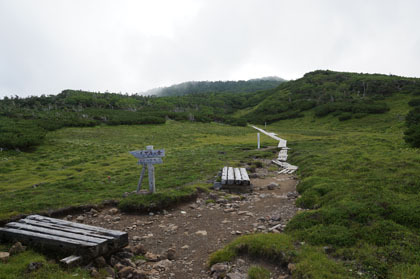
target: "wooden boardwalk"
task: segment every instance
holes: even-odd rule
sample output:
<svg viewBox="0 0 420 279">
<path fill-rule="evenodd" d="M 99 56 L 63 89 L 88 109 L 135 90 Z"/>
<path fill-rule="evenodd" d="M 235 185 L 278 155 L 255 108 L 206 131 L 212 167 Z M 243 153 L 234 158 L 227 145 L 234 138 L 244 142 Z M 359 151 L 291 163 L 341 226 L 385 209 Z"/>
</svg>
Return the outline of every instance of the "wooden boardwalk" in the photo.
<svg viewBox="0 0 420 279">
<path fill-rule="evenodd" d="M 114 252 L 128 245 L 128 234 L 125 232 L 110 230 L 104 228 L 86 225 L 38 215 L 30 215 L 24 219 L 6 224 L 4 228 L 0 228 L 0 240 L 19 241 L 28 245 L 40 247 L 50 250 L 55 250 L 61 254 L 72 255 L 76 255 L 87 259 Z"/>
<path fill-rule="evenodd" d="M 288 158 L 288 152 L 289 148 L 287 146 L 287 141 L 277 136 L 277 134 L 270 132 L 268 132 L 262 129 L 255 126 L 251 126 L 251 127 L 268 136 L 280 142 L 279 143 L 277 147 L 281 149 L 278 155 L 278 156 L 277 160 L 273 160 L 272 162 L 279 166 L 283 168 L 284 169 L 280 171 L 277 173 L 284 174 L 291 174 L 295 172 L 298 168 L 299 167 L 290 164 L 286 162 Z"/>
</svg>

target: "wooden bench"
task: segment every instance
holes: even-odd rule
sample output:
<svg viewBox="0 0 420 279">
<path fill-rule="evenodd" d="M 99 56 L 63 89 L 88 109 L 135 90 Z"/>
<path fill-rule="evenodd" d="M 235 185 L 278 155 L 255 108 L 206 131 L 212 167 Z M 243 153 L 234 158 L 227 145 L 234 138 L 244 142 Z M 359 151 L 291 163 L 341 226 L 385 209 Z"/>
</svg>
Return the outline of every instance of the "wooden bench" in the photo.
<svg viewBox="0 0 420 279">
<path fill-rule="evenodd" d="M 225 166 L 222 170 L 221 184 L 224 185 L 230 185 L 234 184 L 239 185 L 250 185 L 250 181 L 249 177 L 245 168 L 234 168 Z"/>
<path fill-rule="evenodd" d="M 128 245 L 128 234 L 122 231 L 110 230 L 104 228 L 51 218 L 38 215 L 31 215 L 16 222 L 7 223 L 4 228 L 0 228 L 0 240 L 19 241 L 28 245 L 41 247 L 46 249 L 58 251 L 60 254 L 75 255 L 61 260 L 66 263 L 82 259 L 90 259 L 116 251 Z"/>
</svg>

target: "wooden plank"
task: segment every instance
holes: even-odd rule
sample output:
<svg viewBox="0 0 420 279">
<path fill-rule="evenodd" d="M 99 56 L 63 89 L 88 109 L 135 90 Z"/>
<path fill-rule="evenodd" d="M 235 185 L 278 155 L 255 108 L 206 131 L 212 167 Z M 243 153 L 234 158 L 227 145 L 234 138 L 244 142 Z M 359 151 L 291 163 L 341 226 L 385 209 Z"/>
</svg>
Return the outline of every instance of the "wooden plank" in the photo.
<svg viewBox="0 0 420 279">
<path fill-rule="evenodd" d="M 19 241 L 26 244 L 31 245 L 42 247 L 54 248 L 61 253 L 76 253 L 80 255 L 91 257 L 96 257 L 103 254 L 107 253 L 108 251 L 106 243 L 98 245 L 94 243 L 55 236 L 45 234 L 36 232 L 32 232 L 19 229 L 7 228 L 0 228 L 0 239 L 8 239 L 14 241 Z"/>
<path fill-rule="evenodd" d="M 60 263 L 65 265 L 68 266 L 73 266 L 78 264 L 78 263 L 82 262 L 82 257 L 80 256 L 75 255 L 71 255 L 71 256 L 64 258 L 60 260 Z"/>
<path fill-rule="evenodd" d="M 112 243 L 112 249 L 116 249 L 124 247 L 128 245 L 128 234 L 125 232 L 107 229 L 99 227 L 86 225 L 78 223 L 52 218 L 42 216 L 38 215 L 31 215 L 26 217 L 26 219 L 39 221 L 51 224 L 54 224 L 66 226 L 72 228 L 88 230 L 96 234 L 107 236 L 111 236 L 115 238 L 110 244 Z"/>
<path fill-rule="evenodd" d="M 223 185 L 227 184 L 228 176 L 228 168 L 229 167 L 225 166 L 222 171 L 221 184 Z"/>
<path fill-rule="evenodd" d="M 26 217 L 26 219 L 35 220 L 53 224 L 65 225 L 66 226 L 78 228 L 92 231 L 101 234 L 116 237 L 120 237 L 128 234 L 125 232 L 115 230 L 111 230 L 99 227 L 82 224 L 63 220 L 52 218 L 47 217 L 39 215 L 31 215 Z"/>
<path fill-rule="evenodd" d="M 242 184 L 242 178 L 241 173 L 239 169 L 240 168 L 234 168 L 234 174 L 235 178 L 234 180 L 235 184 Z"/>
<path fill-rule="evenodd" d="M 79 240 L 87 242 L 91 242 L 96 244 L 100 244 L 106 242 L 107 240 L 102 238 L 87 236 L 80 234 L 73 233 L 61 231 L 61 230 L 45 228 L 21 223 L 11 222 L 6 225 L 7 228 L 13 228 L 28 231 L 41 233 L 50 235 L 55 236 L 77 240 Z"/>
<path fill-rule="evenodd" d="M 228 178 L 227 180 L 228 184 L 234 184 L 234 172 L 232 167 L 228 167 Z"/>
<path fill-rule="evenodd" d="M 250 181 L 249 177 L 245 168 L 240 168 L 241 175 L 242 179 L 242 184 L 246 185 L 250 185 Z"/>
<path fill-rule="evenodd" d="M 278 146 L 279 148 L 283 148 L 287 147 L 287 141 L 283 139 L 280 139 L 279 142 Z"/>
<path fill-rule="evenodd" d="M 35 239 L 40 239 L 48 241 L 57 242 L 61 244 L 73 245 L 77 246 L 94 247 L 98 245 L 96 243 L 88 242 L 81 240 L 70 239 L 68 238 L 57 236 L 50 235 L 38 232 L 35 232 L 27 231 L 19 229 L 3 227 L 4 228 L 0 228 L 0 234 L 4 235 L 5 236 L 11 236 L 14 238 L 19 238 L 21 235 L 27 237 L 32 237 Z"/>
<path fill-rule="evenodd" d="M 90 236 L 107 240 L 112 240 L 116 238 L 114 237 L 96 233 L 89 230 L 85 230 L 83 229 L 65 226 L 57 224 L 47 223 L 34 220 L 26 219 L 22 219 L 17 222 L 21 223 L 33 225 L 45 228 L 59 230 L 66 232 L 68 232 L 85 235 L 86 236 Z"/>
</svg>

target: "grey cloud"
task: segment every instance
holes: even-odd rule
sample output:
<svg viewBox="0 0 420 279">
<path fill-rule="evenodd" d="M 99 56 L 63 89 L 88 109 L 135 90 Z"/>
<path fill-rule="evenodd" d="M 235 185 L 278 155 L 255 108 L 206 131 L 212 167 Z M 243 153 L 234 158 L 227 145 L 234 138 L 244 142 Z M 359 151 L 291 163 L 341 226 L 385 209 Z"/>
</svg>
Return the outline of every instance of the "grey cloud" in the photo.
<svg viewBox="0 0 420 279">
<path fill-rule="evenodd" d="M 189 80 L 211 80 L 244 79 L 275 75 L 288 79 L 298 78 L 306 72 L 318 69 L 326 69 L 347 71 L 391 73 L 408 76 L 420 76 L 419 57 L 420 34 L 417 30 L 420 20 L 416 13 L 420 7 L 417 1 L 390 1 L 370 0 L 344 1 L 322 0 L 307 1 L 253 0 L 232 1 L 209 0 L 155 1 L 108 1 L 0 0 L 0 97 L 15 94 L 22 96 L 45 94 L 55 94 L 66 88 L 133 93 Z"/>
</svg>

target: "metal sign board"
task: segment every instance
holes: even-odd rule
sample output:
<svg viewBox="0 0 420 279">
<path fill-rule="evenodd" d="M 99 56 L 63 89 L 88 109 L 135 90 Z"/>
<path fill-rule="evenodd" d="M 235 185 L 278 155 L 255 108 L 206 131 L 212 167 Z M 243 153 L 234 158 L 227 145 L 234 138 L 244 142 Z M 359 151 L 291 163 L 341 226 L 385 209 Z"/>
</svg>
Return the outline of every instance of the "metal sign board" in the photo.
<svg viewBox="0 0 420 279">
<path fill-rule="evenodd" d="M 143 159 L 139 159 L 138 162 L 139 166 L 141 164 L 162 164 L 163 162 L 161 158 L 141 158 Z"/>
<path fill-rule="evenodd" d="M 143 150 L 131 151 L 128 153 L 132 154 L 135 157 L 139 159 L 146 158 L 160 158 L 165 156 L 165 150 L 163 149 L 159 149 L 161 150 Z"/>
</svg>

